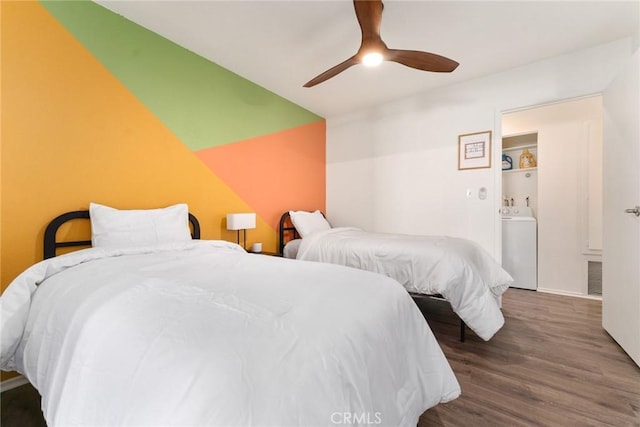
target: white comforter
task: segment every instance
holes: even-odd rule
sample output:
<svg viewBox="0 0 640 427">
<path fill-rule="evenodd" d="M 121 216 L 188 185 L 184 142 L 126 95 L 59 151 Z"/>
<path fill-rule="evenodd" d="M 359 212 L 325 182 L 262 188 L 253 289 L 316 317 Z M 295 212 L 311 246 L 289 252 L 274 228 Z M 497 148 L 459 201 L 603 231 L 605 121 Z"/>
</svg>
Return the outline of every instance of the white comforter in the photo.
<svg viewBox="0 0 640 427">
<path fill-rule="evenodd" d="M 422 294 L 440 294 L 447 299 L 458 316 L 482 339 L 489 340 L 504 324 L 499 298 L 508 288 L 513 279 L 486 251 L 472 241 L 442 236 L 419 236 L 395 234 L 371 233 L 352 227 L 339 227 L 328 230 L 316 232 L 304 237 L 298 250 L 297 259 L 339 264 L 382 274 L 393 278 L 399 282 L 410 292 Z"/>
<path fill-rule="evenodd" d="M 0 297 L 2 329 L 1 366 L 3 370 L 18 369 L 40 390 L 44 415 L 49 426 L 184 425 L 226 425 L 313 426 L 343 424 L 366 425 L 415 426 L 421 413 L 431 406 L 457 398 L 461 390 L 449 365 L 422 316 L 399 283 L 382 276 L 343 267 L 247 254 L 237 245 L 219 241 L 195 241 L 183 245 L 122 250 L 87 249 L 41 262 L 20 275 Z"/>
</svg>

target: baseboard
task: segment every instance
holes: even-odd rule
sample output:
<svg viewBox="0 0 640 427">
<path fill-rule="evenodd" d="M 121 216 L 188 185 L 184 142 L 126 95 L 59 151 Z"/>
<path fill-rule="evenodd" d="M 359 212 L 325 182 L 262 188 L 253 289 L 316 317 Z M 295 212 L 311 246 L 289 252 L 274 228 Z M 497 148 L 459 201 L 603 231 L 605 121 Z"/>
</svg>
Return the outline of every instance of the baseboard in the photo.
<svg viewBox="0 0 640 427">
<path fill-rule="evenodd" d="M 28 379 L 27 378 L 20 375 L 18 376 L 14 377 L 4 381 L 0 382 L 0 392 L 3 392 L 29 383 Z"/>
<path fill-rule="evenodd" d="M 602 296 L 598 295 L 586 295 L 578 293 L 566 291 L 558 291 L 560 290 L 541 288 L 539 287 L 536 291 L 540 292 L 559 295 L 589 299 L 596 300 L 602 300 Z"/>
</svg>

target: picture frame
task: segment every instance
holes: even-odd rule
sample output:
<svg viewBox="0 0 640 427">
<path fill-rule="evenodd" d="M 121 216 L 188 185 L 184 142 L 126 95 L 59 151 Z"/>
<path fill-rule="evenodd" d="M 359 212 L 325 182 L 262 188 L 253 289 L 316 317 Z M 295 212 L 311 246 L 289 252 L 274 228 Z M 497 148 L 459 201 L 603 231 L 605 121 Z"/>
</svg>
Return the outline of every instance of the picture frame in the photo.
<svg viewBox="0 0 640 427">
<path fill-rule="evenodd" d="M 489 168 L 491 167 L 491 145 L 492 131 L 484 131 L 473 133 L 459 135 L 458 140 L 458 170 Z"/>
</svg>

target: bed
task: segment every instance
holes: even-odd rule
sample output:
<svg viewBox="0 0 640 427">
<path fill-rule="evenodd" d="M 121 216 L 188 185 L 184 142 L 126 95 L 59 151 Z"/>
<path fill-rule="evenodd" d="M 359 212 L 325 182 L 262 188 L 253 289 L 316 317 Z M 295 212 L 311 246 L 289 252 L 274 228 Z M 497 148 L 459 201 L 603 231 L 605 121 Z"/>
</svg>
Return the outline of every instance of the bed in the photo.
<svg viewBox="0 0 640 427">
<path fill-rule="evenodd" d="M 461 340 L 464 341 L 464 328 L 465 324 L 486 342 L 505 324 L 501 309 L 501 296 L 508 288 L 513 279 L 486 251 L 472 241 L 444 236 L 420 236 L 396 234 L 372 233 L 353 227 L 331 227 L 321 212 L 289 211 L 281 216 L 279 230 L 279 250 L 286 258 L 337 264 L 375 272 L 396 279 L 412 296 L 426 296 L 442 298 L 449 302 L 453 310 L 461 318 Z"/>
<path fill-rule="evenodd" d="M 115 221 L 119 233 L 111 233 L 112 220 L 100 223 L 94 210 L 65 214 L 53 221 L 45 232 L 58 248 L 75 245 L 55 242 L 58 227 L 68 219 L 91 221 L 92 238 L 74 243 L 94 246 L 45 259 L 19 274 L 0 297 L 2 335 L 0 365 L 3 370 L 17 370 L 31 382 L 42 395 L 42 409 L 48 425 L 149 425 L 300 426 L 346 424 L 363 425 L 416 426 L 419 416 L 430 407 L 456 398 L 460 393 L 459 385 L 435 338 L 411 298 L 396 281 L 377 274 L 339 266 L 248 253 L 237 244 L 218 240 L 198 240 L 198 220 L 191 214 L 191 228 L 183 206 L 179 226 L 169 232 L 162 221 L 149 220 L 146 211 L 139 217 Z M 136 231 L 141 225 L 148 229 L 140 234 Z"/>
</svg>

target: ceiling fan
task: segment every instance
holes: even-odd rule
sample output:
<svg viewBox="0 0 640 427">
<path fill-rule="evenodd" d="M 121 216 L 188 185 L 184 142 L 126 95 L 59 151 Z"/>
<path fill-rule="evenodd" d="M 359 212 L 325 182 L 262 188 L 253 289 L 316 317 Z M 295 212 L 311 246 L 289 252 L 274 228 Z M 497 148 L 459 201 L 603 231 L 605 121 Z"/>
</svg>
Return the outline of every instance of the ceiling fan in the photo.
<svg viewBox="0 0 640 427">
<path fill-rule="evenodd" d="M 322 73 L 305 84 L 304 87 L 312 87 L 329 79 L 344 71 L 350 67 L 359 63 L 371 66 L 380 64 L 383 60 L 396 62 L 416 69 L 433 72 L 451 72 L 456 69 L 459 63 L 448 58 L 427 52 L 408 50 L 389 49 L 382 40 L 380 34 L 380 29 L 383 7 L 382 0 L 354 0 L 355 11 L 361 29 L 362 37 L 360 48 L 354 56 Z"/>
</svg>

